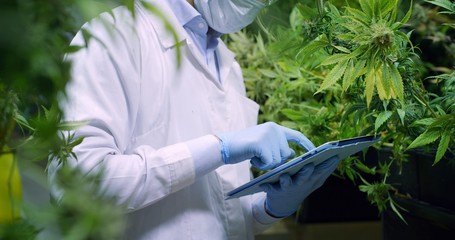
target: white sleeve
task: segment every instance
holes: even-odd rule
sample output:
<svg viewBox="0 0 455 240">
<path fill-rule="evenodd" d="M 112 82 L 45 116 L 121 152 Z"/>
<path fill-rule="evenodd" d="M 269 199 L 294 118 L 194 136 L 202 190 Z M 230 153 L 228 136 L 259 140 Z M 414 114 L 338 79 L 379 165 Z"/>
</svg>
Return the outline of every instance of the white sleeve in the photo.
<svg viewBox="0 0 455 240">
<path fill-rule="evenodd" d="M 189 148 L 194 160 L 196 177 L 202 176 L 216 169 L 224 164 L 221 155 L 221 146 L 218 138 L 213 135 L 207 135 L 202 137 L 195 139 L 187 144 Z"/>
</svg>

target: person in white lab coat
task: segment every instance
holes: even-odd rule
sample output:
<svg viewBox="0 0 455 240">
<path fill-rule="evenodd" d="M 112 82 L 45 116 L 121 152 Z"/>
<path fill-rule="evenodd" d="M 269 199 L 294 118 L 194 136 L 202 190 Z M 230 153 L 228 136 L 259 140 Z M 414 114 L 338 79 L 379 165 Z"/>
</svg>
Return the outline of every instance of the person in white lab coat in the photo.
<svg viewBox="0 0 455 240">
<path fill-rule="evenodd" d="M 226 193 L 251 180 L 250 164 L 260 169 L 271 169 L 295 154 L 288 144 L 290 140 L 309 150 L 315 147 L 302 133 L 271 123 L 257 125 L 258 105 L 246 97 L 241 70 L 233 55 L 219 38 L 221 34 L 237 31 L 251 23 L 261 9 L 267 5 L 261 0 L 194 0 L 148 0 L 135 3 L 135 17 L 124 7 L 119 7 L 85 24 L 83 28 L 94 36 L 85 40 L 81 31 L 70 44 L 86 47 L 68 56 L 67 60 L 72 62 L 72 80 L 67 89 L 68 99 L 63 105 L 65 121 L 91 120 L 88 124 L 75 131 L 76 137 L 83 136 L 85 141 L 73 149 L 79 160 L 71 159 L 70 166 L 78 167 L 89 173 L 104 169 L 102 184 L 107 193 L 116 196 L 119 204 L 127 206 L 125 239 L 254 239 L 254 235 L 262 231 L 275 222 L 295 212 L 304 198 L 321 185 L 337 166 L 338 158 L 317 166 L 309 165 L 294 176 L 283 175 L 279 183 L 263 186 L 264 192 L 236 199 L 225 200 Z M 176 34 L 170 32 L 164 20 L 146 9 L 146 4 L 150 4 L 159 10 Z M 55 161 L 48 170 L 52 182 L 58 167 Z M 53 192 L 55 198 L 60 199 L 63 193 L 55 188 Z"/>
</svg>

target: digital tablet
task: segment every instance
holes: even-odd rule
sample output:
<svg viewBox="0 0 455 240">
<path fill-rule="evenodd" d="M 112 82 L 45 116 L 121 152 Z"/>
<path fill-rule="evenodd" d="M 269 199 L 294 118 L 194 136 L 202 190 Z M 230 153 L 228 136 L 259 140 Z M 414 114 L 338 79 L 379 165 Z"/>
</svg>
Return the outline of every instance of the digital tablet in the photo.
<svg viewBox="0 0 455 240">
<path fill-rule="evenodd" d="M 292 176 L 300 170 L 305 164 L 313 163 L 315 166 L 334 156 L 338 155 L 340 160 L 352 155 L 370 146 L 379 141 L 379 137 L 371 136 L 364 136 L 359 137 L 328 142 L 323 144 L 316 148 L 279 166 L 272 170 L 235 189 L 227 193 L 226 199 L 236 198 L 262 191 L 262 190 L 259 186 L 265 183 L 273 183 L 278 182 L 280 174 L 286 173 Z"/>
</svg>

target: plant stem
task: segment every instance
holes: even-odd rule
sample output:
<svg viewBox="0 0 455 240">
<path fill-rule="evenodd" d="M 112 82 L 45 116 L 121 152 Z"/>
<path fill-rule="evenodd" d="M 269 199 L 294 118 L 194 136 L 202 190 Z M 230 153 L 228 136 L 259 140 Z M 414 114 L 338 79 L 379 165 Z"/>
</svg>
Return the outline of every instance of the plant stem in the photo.
<svg viewBox="0 0 455 240">
<path fill-rule="evenodd" d="M 7 183 L 8 191 L 8 195 L 10 199 L 11 209 L 11 220 L 14 221 L 15 217 L 15 200 L 13 195 L 13 191 L 12 180 L 14 173 L 16 163 L 16 159 L 14 155 L 13 157 L 13 161 L 11 162 L 11 166 L 9 172 Z"/>
<path fill-rule="evenodd" d="M 412 92 L 414 92 L 416 97 L 421 103 L 425 105 L 425 106 L 430 112 L 433 117 L 436 118 L 438 117 L 438 115 L 431 107 L 428 102 L 422 94 L 421 92 L 413 90 L 415 91 Z"/>
<path fill-rule="evenodd" d="M 324 0 L 316 0 L 317 7 L 319 12 L 320 17 L 322 17 L 324 13 Z"/>
</svg>

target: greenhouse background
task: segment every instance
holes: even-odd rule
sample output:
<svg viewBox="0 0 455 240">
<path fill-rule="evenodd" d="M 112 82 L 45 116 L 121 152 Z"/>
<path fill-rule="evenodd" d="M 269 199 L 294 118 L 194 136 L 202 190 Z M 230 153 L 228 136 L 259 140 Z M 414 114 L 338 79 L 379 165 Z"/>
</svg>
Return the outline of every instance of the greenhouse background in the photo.
<svg viewBox="0 0 455 240">
<path fill-rule="evenodd" d="M 260 104 L 259 123 L 272 121 L 305 133 L 317 145 L 330 141 L 364 135 L 379 135 L 382 141 L 368 150 L 343 160 L 336 171 L 322 187 L 308 197 L 297 212 L 256 238 L 263 239 L 444 239 L 455 234 L 455 193 L 452 188 L 455 179 L 455 2 L 448 0 L 418 0 L 410 1 L 388 0 L 304 0 L 280 0 L 264 10 L 252 25 L 239 32 L 222 36 L 242 68 L 248 97 Z M 99 193 L 95 175 L 87 177 L 71 168 L 63 168 L 58 180 L 69 196 L 57 207 L 50 202 L 46 170 L 49 157 L 58 158 L 62 166 L 72 154 L 72 148 L 83 140 L 71 137 L 59 138 L 57 132 L 76 128 L 84 122 L 61 123 L 61 110 L 56 106 L 69 80 L 69 63 L 62 61 L 65 54 L 80 50 L 69 46 L 69 42 L 84 22 L 123 3 L 133 11 L 133 1 L 48 0 L 0 1 L 0 185 L 0 239 L 118 239 L 124 226 L 122 211 L 113 200 Z M 253 169 L 258 176 L 264 172 Z"/>
</svg>

